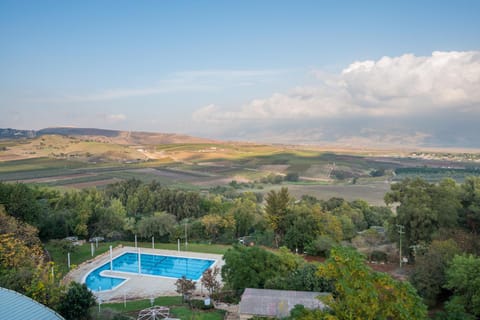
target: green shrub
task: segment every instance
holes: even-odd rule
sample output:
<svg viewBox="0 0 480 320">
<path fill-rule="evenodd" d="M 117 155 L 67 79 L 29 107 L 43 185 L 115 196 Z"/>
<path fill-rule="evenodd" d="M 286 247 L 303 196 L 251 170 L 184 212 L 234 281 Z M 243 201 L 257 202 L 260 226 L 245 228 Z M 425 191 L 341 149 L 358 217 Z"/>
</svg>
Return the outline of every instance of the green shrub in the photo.
<svg viewBox="0 0 480 320">
<path fill-rule="evenodd" d="M 203 300 L 197 299 L 193 299 L 191 300 L 190 301 L 190 308 L 195 309 L 205 310 L 209 310 L 214 308 L 212 300 L 209 305 L 205 305 L 205 301 Z"/>
<path fill-rule="evenodd" d="M 380 251 L 376 250 L 372 252 L 370 256 L 372 261 L 373 261 L 382 262 L 380 261 L 386 262 L 388 261 L 387 257 L 387 253 Z"/>
</svg>

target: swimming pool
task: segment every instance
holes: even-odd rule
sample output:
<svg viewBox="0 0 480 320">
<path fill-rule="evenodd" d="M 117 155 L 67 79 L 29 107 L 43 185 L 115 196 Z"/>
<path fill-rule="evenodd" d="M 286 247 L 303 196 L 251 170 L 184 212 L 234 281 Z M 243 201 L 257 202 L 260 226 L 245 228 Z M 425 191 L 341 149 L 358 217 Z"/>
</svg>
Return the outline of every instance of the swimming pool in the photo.
<svg viewBox="0 0 480 320">
<path fill-rule="evenodd" d="M 198 281 L 201 277 L 204 271 L 214 264 L 216 260 L 180 257 L 140 253 L 140 259 L 138 253 L 131 252 L 127 252 L 113 259 L 112 264 L 112 271 L 127 273 L 173 278 L 180 278 L 185 275 L 190 280 Z M 100 291 L 111 290 L 125 282 L 127 278 L 119 276 L 106 276 L 101 274 L 103 271 L 110 270 L 110 260 L 108 262 L 90 272 L 86 277 L 85 282 L 88 288 L 93 291 Z M 140 260 L 140 270 L 138 260 Z"/>
</svg>

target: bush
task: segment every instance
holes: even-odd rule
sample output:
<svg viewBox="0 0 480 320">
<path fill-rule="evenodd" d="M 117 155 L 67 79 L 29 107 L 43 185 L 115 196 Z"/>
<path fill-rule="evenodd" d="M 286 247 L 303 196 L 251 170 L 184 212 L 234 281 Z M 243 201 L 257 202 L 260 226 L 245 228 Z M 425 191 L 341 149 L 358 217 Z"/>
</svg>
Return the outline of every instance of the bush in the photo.
<svg viewBox="0 0 480 320">
<path fill-rule="evenodd" d="M 382 262 L 380 261 L 386 262 L 388 261 L 387 257 L 387 253 L 386 253 L 382 251 L 374 250 L 372 252 L 370 256 L 372 261 L 373 261 Z"/>
<path fill-rule="evenodd" d="M 295 182 L 299 180 L 299 174 L 295 172 L 290 172 L 288 173 L 287 173 L 284 179 L 286 181 L 288 181 Z"/>
<path fill-rule="evenodd" d="M 241 294 L 243 292 L 239 291 L 237 292 L 235 291 L 223 291 L 212 294 L 211 298 L 217 301 L 226 303 L 237 304 L 239 303 Z"/>
<path fill-rule="evenodd" d="M 307 245 L 305 249 L 308 254 L 313 256 L 317 256 L 328 257 L 331 248 L 336 245 L 336 242 L 330 236 L 324 235 L 322 235 L 318 237 L 314 241 Z"/>
<path fill-rule="evenodd" d="M 205 304 L 204 300 L 197 299 L 193 299 L 191 300 L 190 301 L 190 308 L 195 309 L 205 310 L 209 310 L 214 308 L 213 303 L 211 300 L 209 305 L 205 305 Z"/>
</svg>

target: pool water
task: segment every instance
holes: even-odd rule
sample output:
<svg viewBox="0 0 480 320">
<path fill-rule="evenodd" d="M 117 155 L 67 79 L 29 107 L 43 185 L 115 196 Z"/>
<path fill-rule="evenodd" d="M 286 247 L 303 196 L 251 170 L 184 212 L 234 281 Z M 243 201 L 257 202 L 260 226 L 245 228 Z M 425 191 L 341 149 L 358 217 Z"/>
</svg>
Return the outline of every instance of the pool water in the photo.
<svg viewBox="0 0 480 320">
<path fill-rule="evenodd" d="M 200 279 L 204 271 L 214 264 L 215 260 L 156 255 L 141 253 L 140 258 L 141 274 L 155 276 L 174 278 L 180 278 L 184 275 L 188 279 L 196 281 Z M 94 291 L 101 291 L 110 290 L 118 286 L 128 279 L 121 277 L 106 276 L 99 274 L 103 271 L 110 270 L 110 261 L 101 266 L 91 271 L 87 276 L 85 282 L 88 288 Z M 139 256 L 137 253 L 127 252 L 113 259 L 112 266 L 114 271 L 139 274 L 139 263 L 138 265 Z"/>
</svg>

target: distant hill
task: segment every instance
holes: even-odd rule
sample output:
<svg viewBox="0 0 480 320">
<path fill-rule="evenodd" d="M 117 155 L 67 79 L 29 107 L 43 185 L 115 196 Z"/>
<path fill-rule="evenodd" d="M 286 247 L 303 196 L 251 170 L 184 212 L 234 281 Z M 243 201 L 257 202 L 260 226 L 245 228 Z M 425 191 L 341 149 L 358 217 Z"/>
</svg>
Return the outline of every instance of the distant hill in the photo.
<svg viewBox="0 0 480 320">
<path fill-rule="evenodd" d="M 0 128 L 0 139 L 8 139 L 33 138 L 45 135 L 54 135 L 69 136 L 98 139 L 108 142 L 124 145 L 145 145 L 184 143 L 215 143 L 219 141 L 179 134 L 128 131 L 110 130 L 106 129 L 90 128 L 58 127 L 51 127 L 38 130 L 20 130 L 8 128 L 4 129 Z"/>
<path fill-rule="evenodd" d="M 35 137 L 35 131 L 33 130 L 21 130 L 9 128 L 0 128 L 0 139 L 14 139 L 27 138 L 31 138 Z"/>
<path fill-rule="evenodd" d="M 50 127 L 52 128 L 47 128 L 36 131 L 36 136 L 48 134 L 54 134 L 72 136 L 85 136 L 89 135 L 96 136 L 115 137 L 119 135 L 121 131 L 104 129 L 90 128 L 85 128 L 63 127 Z"/>
</svg>

